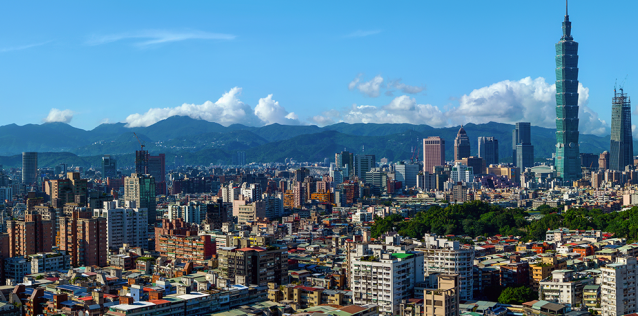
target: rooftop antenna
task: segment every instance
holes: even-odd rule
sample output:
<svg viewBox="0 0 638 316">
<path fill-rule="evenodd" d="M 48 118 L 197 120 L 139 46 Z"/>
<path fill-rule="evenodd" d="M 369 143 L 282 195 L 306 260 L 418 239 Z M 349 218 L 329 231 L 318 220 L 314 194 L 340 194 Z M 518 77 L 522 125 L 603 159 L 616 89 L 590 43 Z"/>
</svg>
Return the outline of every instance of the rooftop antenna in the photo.
<svg viewBox="0 0 638 316">
<path fill-rule="evenodd" d="M 566 0 L 566 16 L 568 16 L 568 0 Z"/>
</svg>

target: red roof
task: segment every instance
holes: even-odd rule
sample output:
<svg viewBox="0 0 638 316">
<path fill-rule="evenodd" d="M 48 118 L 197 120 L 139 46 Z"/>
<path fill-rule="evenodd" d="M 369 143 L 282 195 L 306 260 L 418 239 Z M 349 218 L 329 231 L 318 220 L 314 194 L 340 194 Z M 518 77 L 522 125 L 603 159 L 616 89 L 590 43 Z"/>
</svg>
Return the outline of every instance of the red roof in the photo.
<svg viewBox="0 0 638 316">
<path fill-rule="evenodd" d="M 86 296 L 84 297 L 80 297 L 79 300 L 86 301 L 88 301 L 93 300 L 92 296 Z"/>
<path fill-rule="evenodd" d="M 301 286 L 295 286 L 295 289 L 303 289 L 307 291 L 315 291 L 319 289 L 320 288 L 316 288 L 304 286 L 299 285 Z"/>
<path fill-rule="evenodd" d="M 247 247 L 245 248 L 237 249 L 237 251 L 254 251 L 261 252 L 266 250 L 266 249 L 259 247 Z"/>
<path fill-rule="evenodd" d="M 58 281 L 60 278 L 54 277 L 48 277 L 44 279 L 54 282 Z"/>
<path fill-rule="evenodd" d="M 149 300 L 149 302 L 156 304 L 163 304 L 170 303 L 170 301 L 161 299 L 159 300 Z"/>
</svg>

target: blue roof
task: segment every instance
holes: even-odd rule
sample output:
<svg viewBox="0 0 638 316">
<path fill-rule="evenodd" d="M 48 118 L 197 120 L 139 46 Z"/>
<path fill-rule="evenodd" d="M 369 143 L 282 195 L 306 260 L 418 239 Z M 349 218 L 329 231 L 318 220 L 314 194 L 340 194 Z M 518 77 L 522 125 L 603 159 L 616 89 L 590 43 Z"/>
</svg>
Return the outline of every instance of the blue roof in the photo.
<svg viewBox="0 0 638 316">
<path fill-rule="evenodd" d="M 82 305 L 81 303 L 69 300 L 69 301 L 62 302 L 61 304 L 67 306 Z"/>
<path fill-rule="evenodd" d="M 60 285 L 56 287 L 59 289 L 66 290 L 75 292 L 76 291 L 82 291 L 86 292 L 86 288 L 78 286 L 72 285 L 68 285 L 68 284 L 66 285 Z"/>
<path fill-rule="evenodd" d="M 54 293 L 46 291 L 44 291 L 44 293 L 43 297 L 48 300 L 53 300 L 53 297 Z M 25 292 L 24 293 L 29 296 L 34 292 L 34 289 L 32 288 L 25 288 Z"/>
<path fill-rule="evenodd" d="M 622 247 L 618 245 L 607 245 L 602 248 L 605 248 L 616 249 Z"/>
</svg>

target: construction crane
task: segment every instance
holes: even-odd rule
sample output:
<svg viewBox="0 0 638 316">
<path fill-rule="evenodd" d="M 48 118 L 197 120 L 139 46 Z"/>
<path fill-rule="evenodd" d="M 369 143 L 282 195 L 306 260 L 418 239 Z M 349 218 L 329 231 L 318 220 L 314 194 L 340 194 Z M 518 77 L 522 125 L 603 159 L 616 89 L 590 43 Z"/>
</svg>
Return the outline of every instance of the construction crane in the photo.
<svg viewBox="0 0 638 316">
<path fill-rule="evenodd" d="M 141 141 L 138 136 L 137 136 L 135 132 L 133 132 L 134 135 L 139 143 L 141 147 L 142 152 L 143 151 L 145 146 Z"/>
</svg>

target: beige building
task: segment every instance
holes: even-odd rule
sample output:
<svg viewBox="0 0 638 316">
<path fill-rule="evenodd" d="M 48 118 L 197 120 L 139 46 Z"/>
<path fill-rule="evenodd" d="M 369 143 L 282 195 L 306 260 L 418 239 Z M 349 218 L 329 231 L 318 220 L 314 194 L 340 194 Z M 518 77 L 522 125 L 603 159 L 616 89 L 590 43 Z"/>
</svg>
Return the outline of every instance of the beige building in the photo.
<svg viewBox="0 0 638 316">
<path fill-rule="evenodd" d="M 455 274 L 438 274 L 438 288 L 427 288 L 423 289 L 423 303 L 409 303 L 405 302 L 400 305 L 400 316 L 419 316 L 423 315 L 436 316 L 459 316 L 459 275 Z"/>
</svg>

